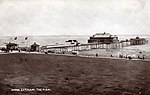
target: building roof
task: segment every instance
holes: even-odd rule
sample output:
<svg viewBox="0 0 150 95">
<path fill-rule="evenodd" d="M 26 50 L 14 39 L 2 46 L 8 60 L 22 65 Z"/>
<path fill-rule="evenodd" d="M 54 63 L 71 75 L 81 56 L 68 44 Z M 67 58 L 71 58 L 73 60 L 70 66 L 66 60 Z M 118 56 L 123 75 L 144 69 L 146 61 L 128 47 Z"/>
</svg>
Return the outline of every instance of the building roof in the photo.
<svg viewBox="0 0 150 95">
<path fill-rule="evenodd" d="M 17 46 L 19 44 L 8 42 L 10 43 L 6 44 L 6 46 Z"/>
<path fill-rule="evenodd" d="M 35 43 L 30 46 L 41 46 L 37 44 L 36 43 L 36 42 L 33 42 Z"/>
<path fill-rule="evenodd" d="M 109 33 L 104 33 L 106 32 L 102 33 L 97 33 L 94 35 L 92 36 L 97 38 L 98 37 L 102 38 L 107 37 L 118 37 L 116 35 L 112 35 Z"/>
<path fill-rule="evenodd" d="M 136 38 L 132 38 L 129 40 L 147 40 L 145 38 L 141 38 L 137 36 Z"/>
<path fill-rule="evenodd" d="M 139 39 L 138 35 L 136 38 L 137 39 Z"/>
</svg>

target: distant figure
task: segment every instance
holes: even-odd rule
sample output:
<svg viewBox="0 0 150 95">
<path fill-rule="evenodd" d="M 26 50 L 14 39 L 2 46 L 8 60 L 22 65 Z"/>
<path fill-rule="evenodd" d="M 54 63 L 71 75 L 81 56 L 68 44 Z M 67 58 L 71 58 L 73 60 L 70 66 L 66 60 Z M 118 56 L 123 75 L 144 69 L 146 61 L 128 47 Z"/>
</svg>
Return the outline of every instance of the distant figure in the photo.
<svg viewBox="0 0 150 95">
<path fill-rule="evenodd" d="M 18 52 L 21 52 L 21 50 L 22 49 L 18 48 Z"/>
<path fill-rule="evenodd" d="M 112 53 L 111 56 L 112 57 L 113 57 Z"/>
<path fill-rule="evenodd" d="M 119 54 L 119 58 L 123 58 L 123 55 L 121 54 Z"/>
<path fill-rule="evenodd" d="M 98 54 L 96 52 L 96 57 L 98 57 Z"/>
<path fill-rule="evenodd" d="M 143 54 L 143 56 L 143 61 L 145 58 Z"/>
<path fill-rule="evenodd" d="M 144 59 L 144 56 L 140 50 L 138 57 L 138 59 Z"/>
<path fill-rule="evenodd" d="M 129 60 L 131 60 L 133 58 L 130 56 L 128 56 Z"/>
</svg>

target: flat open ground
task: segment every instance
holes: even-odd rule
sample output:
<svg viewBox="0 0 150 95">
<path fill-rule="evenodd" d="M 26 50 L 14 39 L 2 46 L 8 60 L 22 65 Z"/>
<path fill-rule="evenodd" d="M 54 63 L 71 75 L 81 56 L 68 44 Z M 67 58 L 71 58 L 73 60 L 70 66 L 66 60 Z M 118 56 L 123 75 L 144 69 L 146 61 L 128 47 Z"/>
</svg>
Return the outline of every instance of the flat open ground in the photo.
<svg viewBox="0 0 150 95">
<path fill-rule="evenodd" d="M 1 54 L 0 57 L 0 95 L 150 95 L 150 61 L 136 60 L 115 59 L 93 58 L 88 58 L 72 56 L 53 55 L 35 54 Z M 50 89 L 50 91 L 43 91 L 45 90 L 40 91 L 34 90 L 36 91 L 10 91 L 13 89 L 22 89 L 24 88 L 30 89 L 34 89 L 41 88 Z"/>
</svg>

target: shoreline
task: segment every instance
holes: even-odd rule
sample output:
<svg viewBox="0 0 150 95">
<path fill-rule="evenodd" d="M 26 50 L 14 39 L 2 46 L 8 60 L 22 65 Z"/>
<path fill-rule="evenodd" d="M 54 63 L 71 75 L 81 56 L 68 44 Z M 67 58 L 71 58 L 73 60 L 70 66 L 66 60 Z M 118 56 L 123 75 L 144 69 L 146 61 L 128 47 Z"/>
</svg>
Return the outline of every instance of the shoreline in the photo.
<svg viewBox="0 0 150 95">
<path fill-rule="evenodd" d="M 135 60 L 144 61 L 148 61 L 149 63 L 150 59 L 148 58 L 144 59 L 132 58 L 134 59 L 123 58 L 115 57 L 117 56 L 111 57 L 97 56 L 90 56 L 86 55 L 88 56 L 84 55 L 80 55 L 66 54 L 60 54 L 50 53 L 48 54 L 36 52 L 29 52 L 31 53 L 27 52 L 22 52 L 24 53 L 20 52 L 17 52 L 13 53 L 0 53 L 0 55 L 7 54 L 33 54 L 37 55 L 35 54 L 40 55 L 55 55 L 68 56 L 80 57 L 87 58 L 92 58 L 105 59 L 112 59 L 125 60 Z"/>
</svg>

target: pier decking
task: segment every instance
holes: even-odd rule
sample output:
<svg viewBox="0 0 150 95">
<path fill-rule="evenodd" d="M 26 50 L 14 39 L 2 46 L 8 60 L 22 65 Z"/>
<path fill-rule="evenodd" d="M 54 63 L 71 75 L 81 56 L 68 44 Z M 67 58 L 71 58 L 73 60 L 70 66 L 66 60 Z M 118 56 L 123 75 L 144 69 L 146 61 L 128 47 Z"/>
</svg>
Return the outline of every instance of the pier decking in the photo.
<svg viewBox="0 0 150 95">
<path fill-rule="evenodd" d="M 70 45 L 66 46 L 65 45 L 63 46 L 64 45 L 60 46 L 45 46 L 41 49 L 43 50 L 53 52 L 64 52 L 79 51 L 85 50 L 96 49 L 110 49 L 121 48 L 125 46 L 128 46 L 129 44 L 128 45 L 126 41 L 126 44 L 118 42 L 118 43 L 105 44 L 99 43 L 92 43 L 84 44 L 76 45 L 72 45 L 68 46 Z"/>
</svg>

